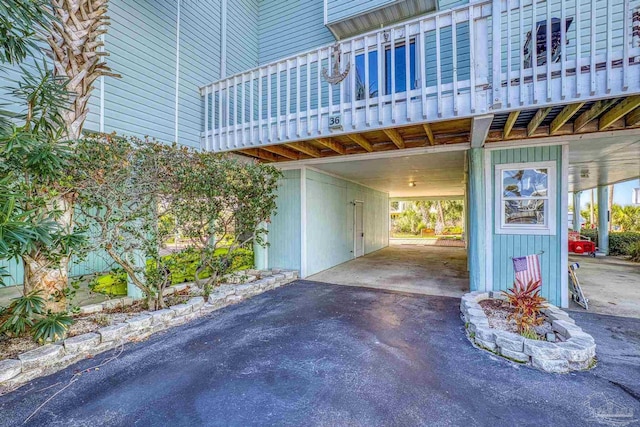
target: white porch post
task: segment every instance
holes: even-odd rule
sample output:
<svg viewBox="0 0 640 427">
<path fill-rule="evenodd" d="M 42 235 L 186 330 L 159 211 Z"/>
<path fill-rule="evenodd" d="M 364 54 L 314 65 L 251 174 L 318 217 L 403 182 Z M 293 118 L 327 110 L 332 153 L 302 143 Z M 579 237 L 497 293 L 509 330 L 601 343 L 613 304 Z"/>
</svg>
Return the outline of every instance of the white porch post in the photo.
<svg viewBox="0 0 640 427">
<path fill-rule="evenodd" d="M 581 193 L 581 191 L 573 192 L 573 208 L 572 229 L 575 231 L 580 231 L 581 227 L 580 215 L 581 201 Z"/>
<path fill-rule="evenodd" d="M 597 188 L 598 218 L 598 251 L 606 255 L 609 253 L 609 219 L 610 213 L 608 209 L 608 204 L 609 190 L 607 185 L 602 185 Z"/>
<path fill-rule="evenodd" d="M 468 150 L 469 168 L 469 187 L 468 202 L 469 228 L 467 232 L 468 240 L 468 253 L 470 272 L 470 291 L 485 290 L 485 214 L 485 206 L 486 200 L 484 188 L 484 149 L 480 148 L 472 148 Z"/>
<path fill-rule="evenodd" d="M 138 287 L 134 285 L 131 279 L 127 276 L 127 296 L 131 297 L 135 299 L 140 299 L 145 296 L 142 291 Z M 146 268 L 146 259 L 144 251 L 138 249 L 132 251 L 132 255 L 135 262 L 136 269 L 137 268 L 143 269 Z"/>
</svg>

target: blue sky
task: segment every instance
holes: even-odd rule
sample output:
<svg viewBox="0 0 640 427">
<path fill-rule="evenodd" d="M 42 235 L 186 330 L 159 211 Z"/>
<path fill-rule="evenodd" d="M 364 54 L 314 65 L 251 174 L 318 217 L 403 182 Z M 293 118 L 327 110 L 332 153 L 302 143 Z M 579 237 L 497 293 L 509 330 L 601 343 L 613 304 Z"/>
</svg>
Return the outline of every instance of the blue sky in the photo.
<svg viewBox="0 0 640 427">
<path fill-rule="evenodd" d="M 639 178 L 634 180 L 628 181 L 614 185 L 614 203 L 621 205 L 627 205 L 631 204 L 632 192 L 633 188 L 640 188 L 640 182 Z M 590 201 L 590 190 L 582 192 L 581 203 L 583 210 Z M 594 197 L 597 204 L 597 191 L 598 190 L 594 191 L 595 196 Z M 571 197 L 570 202 L 571 204 Z"/>
</svg>

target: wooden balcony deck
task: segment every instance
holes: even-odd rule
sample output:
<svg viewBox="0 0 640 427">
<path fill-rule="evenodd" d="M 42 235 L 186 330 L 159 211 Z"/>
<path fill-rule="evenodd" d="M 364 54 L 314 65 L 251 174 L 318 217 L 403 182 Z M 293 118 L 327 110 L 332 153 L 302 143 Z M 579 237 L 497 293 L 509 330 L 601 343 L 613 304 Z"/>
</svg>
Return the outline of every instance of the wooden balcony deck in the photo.
<svg viewBox="0 0 640 427">
<path fill-rule="evenodd" d="M 201 88 L 205 113 L 202 147 L 217 152 L 234 151 L 266 161 L 273 162 L 462 143 L 474 145 L 486 142 L 609 130 L 640 126 L 640 34 L 634 34 L 634 13 L 640 17 L 640 0 L 559 0 L 554 1 L 496 0 L 476 2 L 388 27 L 339 42 L 339 71 L 350 68 L 344 80 L 332 86 L 323 78 L 323 70 L 332 73 L 334 46 L 326 46 L 247 71 Z"/>
</svg>

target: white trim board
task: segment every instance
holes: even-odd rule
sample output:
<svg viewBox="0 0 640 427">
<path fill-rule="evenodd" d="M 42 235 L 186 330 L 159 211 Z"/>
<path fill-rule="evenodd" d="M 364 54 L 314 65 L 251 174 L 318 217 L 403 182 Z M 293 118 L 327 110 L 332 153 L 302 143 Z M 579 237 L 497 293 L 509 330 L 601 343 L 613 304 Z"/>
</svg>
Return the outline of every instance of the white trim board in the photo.
<svg viewBox="0 0 640 427">
<path fill-rule="evenodd" d="M 306 206 L 307 207 L 306 168 L 304 167 L 300 169 L 300 184 L 301 222 L 300 236 L 301 240 L 301 256 L 300 263 L 301 269 L 300 274 L 300 278 L 305 278 L 307 275 L 307 214 Z"/>
<path fill-rule="evenodd" d="M 492 218 L 493 209 L 492 162 L 492 153 L 488 150 L 485 149 L 484 154 L 484 183 L 483 188 L 485 195 L 485 240 L 486 254 L 493 254 L 493 216 Z M 485 291 L 493 291 L 493 256 L 485 256 Z"/>
<path fill-rule="evenodd" d="M 568 231 L 567 227 L 568 219 L 568 185 L 569 163 L 569 149 L 568 145 L 563 145 L 562 150 L 561 161 L 562 165 L 561 174 L 561 187 L 560 191 L 562 196 L 560 206 L 561 213 L 560 220 L 562 225 L 560 238 L 561 242 L 561 265 L 560 269 L 561 283 L 561 306 L 566 309 L 569 305 L 568 296 Z"/>
</svg>

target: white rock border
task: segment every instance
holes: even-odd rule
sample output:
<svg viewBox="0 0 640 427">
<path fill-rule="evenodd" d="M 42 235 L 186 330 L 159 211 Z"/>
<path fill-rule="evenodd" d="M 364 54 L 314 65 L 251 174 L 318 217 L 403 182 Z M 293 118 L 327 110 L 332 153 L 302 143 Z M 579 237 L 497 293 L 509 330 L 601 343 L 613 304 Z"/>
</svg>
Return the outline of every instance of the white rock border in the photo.
<svg viewBox="0 0 640 427">
<path fill-rule="evenodd" d="M 152 312 L 145 312 L 123 322 L 104 327 L 96 331 L 72 337 L 53 344 L 48 344 L 18 355 L 17 359 L 0 360 L 0 395 L 36 378 L 56 372 L 84 358 L 91 357 L 108 350 L 113 349 L 127 342 L 143 340 L 155 333 L 183 324 L 214 311 L 292 282 L 298 278 L 298 271 L 273 269 L 259 271 L 253 270 L 246 272 L 247 282 L 238 285 L 224 284 L 214 289 L 206 302 L 203 297 L 193 297 L 183 304 Z M 191 286 L 191 284 L 181 284 L 166 289 L 165 293 L 173 293 Z M 84 313 L 95 313 L 105 309 L 104 302 L 101 309 L 96 311 L 84 311 Z M 127 297 L 118 302 L 132 304 Z M 117 307 L 116 304 L 105 308 Z"/>
<path fill-rule="evenodd" d="M 460 307 L 461 317 L 464 322 L 468 338 L 478 347 L 516 362 L 528 364 L 543 371 L 554 373 L 566 373 L 571 371 L 591 369 L 595 364 L 596 346 L 595 341 L 591 335 L 583 331 L 567 313 L 554 305 L 548 304 L 543 312 L 551 322 L 554 333 L 561 336 L 564 340 L 560 342 L 552 342 L 528 339 L 518 334 L 494 329 L 489 327 L 488 319 L 479 303 L 480 301 L 491 298 L 505 299 L 499 292 L 491 292 L 476 291 L 465 294 L 461 299 Z"/>
</svg>

